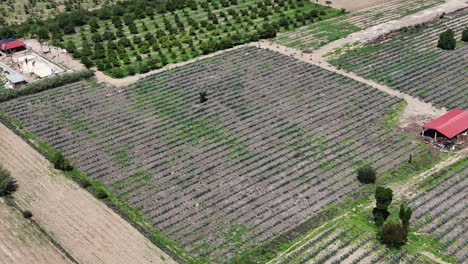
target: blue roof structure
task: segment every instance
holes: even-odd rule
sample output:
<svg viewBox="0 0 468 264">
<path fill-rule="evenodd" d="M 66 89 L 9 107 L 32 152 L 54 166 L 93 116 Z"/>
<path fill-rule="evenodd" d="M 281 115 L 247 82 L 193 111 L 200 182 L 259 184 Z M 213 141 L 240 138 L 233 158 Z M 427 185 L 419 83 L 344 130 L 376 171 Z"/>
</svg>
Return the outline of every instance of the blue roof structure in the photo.
<svg viewBox="0 0 468 264">
<path fill-rule="evenodd" d="M 14 38 L 8 38 L 0 40 L 0 44 L 8 43 L 17 40 Z"/>
</svg>

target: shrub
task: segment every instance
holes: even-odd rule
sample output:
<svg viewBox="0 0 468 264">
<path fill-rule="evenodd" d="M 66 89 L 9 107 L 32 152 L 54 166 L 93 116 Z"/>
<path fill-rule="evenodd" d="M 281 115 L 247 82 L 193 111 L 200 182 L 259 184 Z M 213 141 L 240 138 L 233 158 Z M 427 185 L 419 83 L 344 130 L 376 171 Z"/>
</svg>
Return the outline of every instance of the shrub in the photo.
<svg viewBox="0 0 468 264">
<path fill-rule="evenodd" d="M 6 196 L 10 195 L 18 189 L 18 186 L 16 182 L 11 176 L 9 172 L 0 166 L 0 196 Z"/>
<path fill-rule="evenodd" d="M 382 187 L 378 186 L 375 192 L 376 206 L 378 209 L 382 209 L 387 210 L 391 203 L 392 202 L 393 194 L 392 190 L 389 188 Z"/>
<path fill-rule="evenodd" d="M 64 171 L 70 171 L 73 169 L 70 163 L 64 158 L 63 154 L 57 151 L 58 152 L 54 152 L 49 158 L 49 159 L 53 164 L 55 169 L 61 170 Z"/>
<path fill-rule="evenodd" d="M 463 30 L 462 35 L 462 36 L 461 40 L 465 42 L 468 42 L 468 27 L 467 27 Z"/>
<path fill-rule="evenodd" d="M 89 187 L 91 184 L 88 180 L 81 178 L 74 178 L 75 182 L 79 184 L 81 186 L 79 187 L 85 188 Z"/>
<path fill-rule="evenodd" d="M 199 92 L 200 103 L 203 103 L 207 101 L 208 100 L 207 96 L 207 92 L 205 91 L 201 91 L 203 92 Z"/>
<path fill-rule="evenodd" d="M 80 71 L 71 73 L 65 73 L 26 85 L 24 88 L 10 90 L 0 93 L 0 102 L 7 101 L 21 96 L 33 94 L 41 92 L 50 89 L 65 85 L 71 83 L 90 78 L 94 76 L 94 72 L 90 70 L 84 70 Z"/>
<path fill-rule="evenodd" d="M 439 35 L 438 47 L 445 50 L 454 50 L 456 46 L 456 41 L 454 36 L 454 32 L 450 29 L 444 32 Z"/>
<path fill-rule="evenodd" d="M 100 199 L 104 199 L 108 197 L 109 196 L 106 190 L 102 187 L 98 187 L 96 190 L 96 197 Z"/>
<path fill-rule="evenodd" d="M 25 211 L 23 211 L 22 214 L 24 218 L 28 219 L 32 218 L 33 215 L 31 211 L 27 210 Z"/>
<path fill-rule="evenodd" d="M 374 217 L 374 221 L 376 225 L 377 226 L 379 227 L 383 225 L 387 218 L 389 217 L 390 213 L 386 209 L 382 209 L 374 208 L 372 212 Z"/>
<path fill-rule="evenodd" d="M 400 207 L 399 217 L 402 223 L 403 229 L 404 227 L 407 231 L 409 227 L 409 222 L 411 218 L 412 214 L 412 209 L 405 204 L 403 202 Z"/>
<path fill-rule="evenodd" d="M 362 183 L 367 184 L 371 183 L 375 183 L 376 177 L 376 172 L 374 168 L 373 169 L 370 165 L 366 165 L 364 166 L 359 168 L 357 172 L 358 174 L 357 179 Z"/>
<path fill-rule="evenodd" d="M 380 235 L 380 239 L 382 243 L 392 246 L 396 246 L 405 244 L 407 240 L 407 235 L 408 233 L 406 229 L 402 227 L 402 225 L 398 223 L 387 223 L 383 225 L 382 230 Z"/>
</svg>

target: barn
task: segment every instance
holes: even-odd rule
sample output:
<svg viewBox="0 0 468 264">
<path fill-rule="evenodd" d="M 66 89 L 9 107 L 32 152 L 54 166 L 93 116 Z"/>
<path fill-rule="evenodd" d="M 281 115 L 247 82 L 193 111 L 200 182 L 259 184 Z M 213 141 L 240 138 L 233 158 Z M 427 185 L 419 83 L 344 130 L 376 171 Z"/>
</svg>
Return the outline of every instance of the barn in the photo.
<svg viewBox="0 0 468 264">
<path fill-rule="evenodd" d="M 422 135 L 428 137 L 434 138 L 436 141 L 438 137 L 442 137 L 448 139 L 452 139 L 465 132 L 468 130 L 468 111 L 463 110 L 459 109 L 454 109 L 443 115 L 423 125 L 423 130 Z"/>
<path fill-rule="evenodd" d="M 4 39 L 0 41 L 0 50 L 5 53 L 9 53 L 19 51 L 26 49 L 26 46 L 24 42 L 17 40 L 13 38 L 7 38 L 9 39 Z"/>
</svg>

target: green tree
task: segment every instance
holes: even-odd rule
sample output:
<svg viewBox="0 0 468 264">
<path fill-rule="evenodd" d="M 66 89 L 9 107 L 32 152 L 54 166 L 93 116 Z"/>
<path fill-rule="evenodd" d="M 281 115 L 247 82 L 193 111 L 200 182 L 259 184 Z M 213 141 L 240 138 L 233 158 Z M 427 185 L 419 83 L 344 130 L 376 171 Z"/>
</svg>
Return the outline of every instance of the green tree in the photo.
<svg viewBox="0 0 468 264">
<path fill-rule="evenodd" d="M 71 171 L 72 169 L 72 167 L 70 163 L 66 160 L 61 152 L 56 151 L 51 155 L 50 155 L 49 159 L 53 164 L 55 169 L 56 169 L 64 171 Z"/>
<path fill-rule="evenodd" d="M 399 216 L 400 219 L 402 223 L 403 229 L 404 227 L 407 231 L 409 227 L 409 222 L 411 218 L 412 214 L 412 209 L 405 204 L 403 202 L 400 207 Z"/>
<path fill-rule="evenodd" d="M 393 193 L 391 189 L 389 188 L 382 187 L 378 186 L 375 192 L 376 206 L 373 210 L 372 212 L 374 216 L 374 220 L 376 225 L 380 227 L 381 226 L 382 226 L 390 214 L 388 210 L 393 198 Z"/>
<path fill-rule="evenodd" d="M 461 40 L 465 42 L 468 42 L 468 27 L 467 27 L 463 30 L 462 35 L 462 36 Z"/>
<path fill-rule="evenodd" d="M 370 165 L 366 165 L 362 167 L 360 167 L 357 171 L 357 179 L 362 183 L 368 184 L 369 183 L 375 183 L 376 177 L 376 172 L 374 168 L 373 169 Z"/>
<path fill-rule="evenodd" d="M 387 223 L 382 226 L 382 229 L 380 235 L 380 239 L 382 243 L 392 246 L 396 246 L 405 244 L 407 240 L 407 235 L 408 233 L 406 229 L 399 223 Z"/>
<path fill-rule="evenodd" d="M 17 186 L 16 180 L 13 179 L 10 174 L 7 170 L 0 166 L 0 197 L 3 196 L 8 196 L 10 195 L 18 189 L 18 184 Z"/>
<path fill-rule="evenodd" d="M 439 35 L 438 47 L 445 50 L 454 50 L 456 46 L 455 34 L 454 34 L 453 30 L 450 29 L 444 32 Z"/>
</svg>

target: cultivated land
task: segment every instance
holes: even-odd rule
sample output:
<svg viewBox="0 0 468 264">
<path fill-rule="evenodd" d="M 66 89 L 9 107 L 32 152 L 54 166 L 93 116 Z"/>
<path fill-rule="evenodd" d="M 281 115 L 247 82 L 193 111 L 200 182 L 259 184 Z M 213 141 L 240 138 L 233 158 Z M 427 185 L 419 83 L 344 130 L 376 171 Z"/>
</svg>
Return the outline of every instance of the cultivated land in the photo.
<svg viewBox="0 0 468 264">
<path fill-rule="evenodd" d="M 355 73 L 367 78 L 376 80 L 402 92 L 418 97 L 439 107 L 467 109 L 468 105 L 468 74 L 467 70 L 468 60 L 468 46 L 461 41 L 456 49 L 452 51 L 448 51 L 437 48 L 437 43 L 440 33 L 448 29 L 454 30 L 456 39 L 460 41 L 462 30 L 468 25 L 468 9 L 448 15 L 440 21 L 431 25 L 409 30 L 376 44 L 368 45 L 351 50 L 330 60 L 333 65 Z"/>
<path fill-rule="evenodd" d="M 277 23 L 271 30 L 286 31 L 321 20 L 336 16 L 342 13 L 338 10 L 314 4 L 306 0 L 269 0 L 265 1 L 251 0 L 232 0 L 230 1 L 197 1 L 194 8 L 187 7 L 170 13 L 158 13 L 135 18 L 135 14 L 127 13 L 123 16 L 97 20 L 95 26 L 90 23 L 81 27 L 77 27 L 74 34 L 65 34 L 64 41 L 59 41 L 60 45 L 66 48 L 83 62 L 88 60 L 99 70 L 111 76 L 119 78 L 138 73 L 144 73 L 171 63 L 186 61 L 198 56 L 256 40 L 270 37 L 271 29 L 267 34 L 263 29 L 265 24 Z M 76 48 L 69 45 L 69 41 L 75 44 Z M 316 15 L 310 15 L 313 10 Z"/>
<path fill-rule="evenodd" d="M 4 200 L 0 200 L 0 264 L 22 263 L 41 264 L 45 263 L 56 264 L 69 264 L 73 262 L 68 259 L 38 230 L 15 209 L 7 205 Z"/>
<path fill-rule="evenodd" d="M 39 139 L 60 150 L 80 169 L 140 210 L 145 217 L 164 234 L 194 255 L 207 256 L 214 262 L 234 257 L 257 242 L 266 241 L 283 231 L 298 224 L 311 215 L 359 187 L 355 179 L 354 168 L 365 162 L 371 163 L 383 174 L 408 159 L 410 154 L 415 155 L 426 152 L 417 139 L 393 129 L 395 118 L 404 105 L 401 100 L 349 79 L 274 52 L 248 47 L 148 77 L 130 86 L 117 88 L 91 83 L 78 83 L 3 103 L 0 108 L 23 123 L 26 129 L 37 135 Z M 209 100 L 204 104 L 199 104 L 199 91 L 207 91 Z"/>
<path fill-rule="evenodd" d="M 465 158 L 454 165 L 428 178 L 421 184 L 416 195 L 411 198 L 411 204 L 416 208 L 413 221 L 419 228 L 419 233 L 433 235 L 440 244 L 437 250 L 448 256 L 453 256 L 461 263 L 465 263 L 468 258 L 468 232 L 466 225 L 468 214 L 468 205 L 466 201 L 468 194 L 468 158 Z"/>
<path fill-rule="evenodd" d="M 79 263 L 123 263 L 175 263 L 172 259 L 155 246 L 127 222 L 105 205 L 75 183 L 51 168 L 51 164 L 40 154 L 29 145 L 0 123 L 0 164 L 9 171 L 18 183 L 19 189 L 14 195 L 14 200 L 19 207 L 24 210 L 30 210 L 33 214 L 33 218 L 43 230 Z M 26 255 L 28 243 L 34 243 L 34 237 L 29 238 L 19 233 L 14 233 L 24 246 L 15 247 L 13 244 L 8 250 L 2 250 L 0 254 L 15 254 L 15 250 Z M 54 263 L 54 257 L 59 260 L 57 252 L 50 252 L 50 261 L 40 261 L 40 263 Z M 34 246 L 31 252 L 39 251 L 37 261 L 41 260 L 39 247 Z M 16 219 L 17 213 L 11 212 L 11 218 Z M 31 263 L 30 262 L 14 261 L 8 263 Z M 24 228 L 24 232 L 37 233 Z M 25 256 L 25 261 L 29 257 L 34 260 L 34 256 Z M 21 252 L 22 248 L 26 248 L 25 252 Z M 42 237 L 36 234 L 38 240 Z M 2 227 L 0 233 L 5 231 Z M 31 228 L 28 223 L 23 223 Z M 5 205 L 0 204 L 0 208 Z"/>
<path fill-rule="evenodd" d="M 10 24 L 23 22 L 29 18 L 41 19 L 46 19 L 52 17 L 58 13 L 68 10 L 76 9 L 80 8 L 85 9 L 92 9 L 108 5 L 117 1 L 113 0 L 107 0 L 103 1 L 99 0 L 83 0 L 75 1 L 53 0 L 29 1 L 31 0 L 8 0 L 0 2 L 0 13 L 5 24 Z"/>
<path fill-rule="evenodd" d="M 345 37 L 352 33 L 380 24 L 409 15 L 445 2 L 444 0 L 417 0 L 413 1 L 403 0 L 389 1 L 383 4 L 365 9 L 342 16 L 325 20 L 311 25 L 302 27 L 293 31 L 282 33 L 272 41 L 276 43 L 301 50 L 308 49 L 316 49 L 328 43 Z"/>
</svg>

